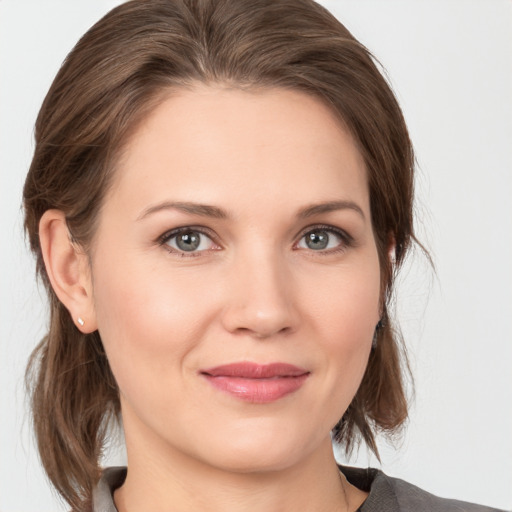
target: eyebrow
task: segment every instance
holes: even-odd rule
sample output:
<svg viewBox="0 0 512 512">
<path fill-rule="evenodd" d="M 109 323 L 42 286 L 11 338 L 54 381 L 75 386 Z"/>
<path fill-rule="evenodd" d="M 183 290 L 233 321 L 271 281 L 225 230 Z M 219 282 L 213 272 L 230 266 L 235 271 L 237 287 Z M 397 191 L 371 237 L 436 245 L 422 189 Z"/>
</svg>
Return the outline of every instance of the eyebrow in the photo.
<svg viewBox="0 0 512 512">
<path fill-rule="evenodd" d="M 193 202 L 171 201 L 166 201 L 147 208 L 137 217 L 137 222 L 154 213 L 165 210 L 177 210 L 189 214 L 220 219 L 228 219 L 230 216 L 226 210 L 215 206 Z M 360 215 L 365 221 L 365 216 L 361 207 L 352 201 L 341 200 L 343 201 L 331 201 L 314 204 L 305 207 L 299 210 L 297 217 L 303 219 L 317 215 L 330 212 L 349 209 L 354 211 Z"/>
<path fill-rule="evenodd" d="M 138 221 L 143 219 L 150 215 L 163 210 L 178 210 L 189 214 L 220 219 L 227 219 L 229 216 L 227 212 L 221 208 L 214 206 L 192 202 L 183 202 L 179 201 L 177 202 L 165 201 L 145 209 L 137 218 Z"/>
<path fill-rule="evenodd" d="M 301 209 L 298 214 L 298 217 L 302 219 L 311 217 L 320 214 L 327 213 L 340 210 L 347 210 L 345 209 L 353 210 L 361 216 L 364 221 L 365 217 L 363 210 L 356 202 L 345 200 L 341 201 L 329 201 L 311 205 Z"/>
</svg>

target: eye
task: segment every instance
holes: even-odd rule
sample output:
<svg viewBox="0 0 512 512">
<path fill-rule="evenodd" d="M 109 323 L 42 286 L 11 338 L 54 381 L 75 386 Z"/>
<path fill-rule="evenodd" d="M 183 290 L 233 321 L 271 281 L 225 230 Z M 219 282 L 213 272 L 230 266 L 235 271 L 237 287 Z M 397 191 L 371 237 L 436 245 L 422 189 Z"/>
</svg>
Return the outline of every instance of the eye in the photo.
<svg viewBox="0 0 512 512">
<path fill-rule="evenodd" d="M 326 227 L 322 226 L 311 229 L 304 233 L 296 247 L 302 249 L 307 249 L 315 251 L 336 251 L 336 249 L 341 250 L 350 245 L 350 237 L 346 233 L 331 227 Z"/>
<path fill-rule="evenodd" d="M 162 245 L 167 245 L 171 252 L 188 253 L 195 253 L 218 248 L 217 246 L 209 236 L 203 232 L 197 229 L 187 228 L 182 228 L 167 233 L 162 237 L 160 241 Z"/>
</svg>

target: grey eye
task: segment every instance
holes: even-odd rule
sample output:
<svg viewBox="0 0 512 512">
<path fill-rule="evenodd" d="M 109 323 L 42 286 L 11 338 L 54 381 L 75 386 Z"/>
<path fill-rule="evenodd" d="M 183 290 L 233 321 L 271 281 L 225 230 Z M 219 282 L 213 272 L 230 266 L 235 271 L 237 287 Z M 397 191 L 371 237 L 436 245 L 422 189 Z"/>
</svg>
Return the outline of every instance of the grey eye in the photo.
<svg viewBox="0 0 512 512">
<path fill-rule="evenodd" d="M 185 233 L 181 234 L 176 237 L 176 244 L 178 248 L 184 251 L 194 251 L 199 247 L 200 243 L 200 236 L 196 233 L 191 232 L 189 233 Z"/>
<path fill-rule="evenodd" d="M 306 248 L 315 251 L 319 251 L 328 249 L 332 249 L 339 246 L 343 243 L 342 237 L 334 231 L 325 229 L 316 229 L 311 231 L 310 231 L 303 235 L 298 245 L 299 248 Z"/>
<path fill-rule="evenodd" d="M 328 246 L 329 240 L 329 234 L 325 231 L 319 231 L 315 232 L 309 233 L 305 236 L 305 241 L 308 248 L 315 250 L 320 250 L 324 249 Z"/>
<path fill-rule="evenodd" d="M 187 230 L 174 235 L 166 242 L 170 247 L 178 251 L 186 252 L 190 252 L 206 250 L 212 248 L 213 242 L 207 235 L 198 231 L 191 230 Z"/>
</svg>

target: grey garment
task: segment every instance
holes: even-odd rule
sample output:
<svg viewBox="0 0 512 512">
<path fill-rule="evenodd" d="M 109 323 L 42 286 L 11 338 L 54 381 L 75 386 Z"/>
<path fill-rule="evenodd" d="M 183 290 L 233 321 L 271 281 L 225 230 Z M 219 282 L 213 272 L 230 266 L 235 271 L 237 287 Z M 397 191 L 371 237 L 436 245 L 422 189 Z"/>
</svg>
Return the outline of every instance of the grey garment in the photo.
<svg viewBox="0 0 512 512">
<path fill-rule="evenodd" d="M 369 496 L 357 512 L 488 512 L 501 512 L 496 509 L 455 500 L 440 498 L 422 490 L 417 487 L 402 480 L 387 476 L 382 471 L 375 469 L 365 469 L 340 466 L 340 469 L 344 474 L 349 482 L 364 491 L 369 492 Z M 123 484 L 126 476 L 126 467 L 113 467 L 105 469 L 101 478 L 93 494 L 93 512 L 117 512 L 113 499 L 113 491 Z"/>
<path fill-rule="evenodd" d="M 341 470 L 349 482 L 363 491 L 369 492 L 369 495 L 357 512 L 414 512 L 418 511 L 441 512 L 501 512 L 497 509 L 456 500 L 439 498 L 409 483 L 397 478 L 389 477 L 381 471 L 376 469 L 365 469 L 340 466 Z"/>
</svg>

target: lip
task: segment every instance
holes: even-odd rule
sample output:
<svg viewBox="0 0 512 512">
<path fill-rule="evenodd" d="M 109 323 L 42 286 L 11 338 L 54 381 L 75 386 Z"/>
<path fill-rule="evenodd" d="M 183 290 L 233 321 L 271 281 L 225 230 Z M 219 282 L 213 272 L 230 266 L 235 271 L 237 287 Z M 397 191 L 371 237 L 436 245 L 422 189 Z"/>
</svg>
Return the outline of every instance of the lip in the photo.
<svg viewBox="0 0 512 512">
<path fill-rule="evenodd" d="M 276 401 L 298 390 L 308 378 L 310 372 L 305 369 L 286 363 L 259 364 L 248 362 L 239 362 L 201 370 L 200 373 L 212 386 L 241 400 L 256 403 L 267 403 Z"/>
</svg>

